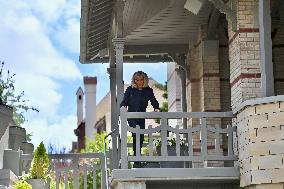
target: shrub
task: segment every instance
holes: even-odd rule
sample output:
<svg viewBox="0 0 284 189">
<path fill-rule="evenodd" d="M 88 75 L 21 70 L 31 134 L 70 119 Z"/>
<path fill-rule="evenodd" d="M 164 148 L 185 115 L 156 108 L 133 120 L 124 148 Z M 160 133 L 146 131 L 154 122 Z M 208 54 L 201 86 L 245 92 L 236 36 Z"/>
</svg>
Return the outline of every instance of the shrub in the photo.
<svg viewBox="0 0 284 189">
<path fill-rule="evenodd" d="M 48 156 L 46 152 L 45 146 L 44 145 L 42 141 L 39 146 L 37 148 L 34 154 L 34 157 L 32 161 L 31 168 L 29 172 L 29 178 L 32 179 L 46 179 L 48 178 L 49 160 Z"/>
<path fill-rule="evenodd" d="M 14 186 L 13 184 L 13 187 L 15 189 L 32 189 L 32 186 L 25 181 L 23 180 L 18 181 Z"/>
</svg>

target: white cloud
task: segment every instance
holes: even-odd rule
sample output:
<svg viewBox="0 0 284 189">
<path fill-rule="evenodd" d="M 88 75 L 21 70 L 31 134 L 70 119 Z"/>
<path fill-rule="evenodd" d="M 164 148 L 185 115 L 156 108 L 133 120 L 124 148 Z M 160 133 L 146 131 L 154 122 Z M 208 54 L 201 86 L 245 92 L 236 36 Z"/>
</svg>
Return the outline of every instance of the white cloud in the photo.
<svg viewBox="0 0 284 189">
<path fill-rule="evenodd" d="M 47 119 L 35 119 L 30 121 L 25 127 L 27 131 L 27 133 L 32 133 L 32 143 L 34 144 L 35 148 L 38 146 L 41 141 L 43 141 L 46 146 L 50 143 L 61 148 L 65 147 L 70 150 L 72 146 L 72 141 L 76 141 L 76 137 L 74 134 L 74 130 L 77 122 L 76 118 L 77 117 L 73 115 L 69 115 L 54 124 L 49 124 Z"/>
<path fill-rule="evenodd" d="M 40 110 L 39 114 L 29 113 L 27 118 L 29 122 L 25 123 L 28 133 L 33 132 L 33 143 L 36 145 L 43 139 L 47 144 L 50 140 L 58 143 L 63 146 L 67 146 L 70 148 L 72 141 L 76 139 L 73 130 L 77 125 L 75 116 L 71 115 L 63 115 L 61 102 L 66 94 L 59 91 L 63 86 L 63 81 L 73 81 L 82 79 L 82 75 L 75 62 L 64 54 L 55 44 L 66 43 L 66 41 L 55 41 L 51 39 L 50 34 L 56 30 L 61 15 L 66 13 L 66 17 L 68 17 L 70 22 L 68 26 L 70 40 L 71 42 L 78 33 L 75 28 L 80 26 L 78 24 L 71 29 L 71 25 L 77 22 L 72 17 L 78 16 L 78 12 L 72 12 L 65 8 L 69 8 L 73 10 L 77 1 L 54 0 L 48 1 L 29 0 L 25 1 L 17 0 L 12 0 L 8 1 L 0 1 L 0 6 L 2 10 L 0 20 L 0 59 L 6 62 L 5 68 L 8 68 L 12 73 L 16 73 L 16 89 L 25 91 L 25 97 L 29 99 L 29 103 Z M 68 46 L 72 46 L 79 42 L 65 44 Z M 78 51 L 78 47 L 74 47 L 74 51 Z"/>
<path fill-rule="evenodd" d="M 67 20 L 66 25 L 65 25 L 59 29 L 56 33 L 56 37 L 57 39 L 64 48 L 69 50 L 69 51 L 74 53 L 78 53 L 79 51 L 80 37 L 79 39 L 80 33 L 80 23 L 78 19 L 76 19 L 72 18 L 72 19 Z"/>
</svg>

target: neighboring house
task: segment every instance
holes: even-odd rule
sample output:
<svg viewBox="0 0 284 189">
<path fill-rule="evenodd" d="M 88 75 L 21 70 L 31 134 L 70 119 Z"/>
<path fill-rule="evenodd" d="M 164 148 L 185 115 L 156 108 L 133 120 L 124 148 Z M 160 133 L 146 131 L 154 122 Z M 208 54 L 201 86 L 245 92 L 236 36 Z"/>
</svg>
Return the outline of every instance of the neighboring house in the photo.
<svg viewBox="0 0 284 189">
<path fill-rule="evenodd" d="M 83 78 L 84 82 L 84 91 L 80 86 L 78 89 L 76 93 L 77 105 L 77 127 L 74 131 L 74 133 L 77 137 L 77 141 L 76 142 L 72 142 L 72 152 L 80 152 L 80 150 L 85 148 L 85 145 L 86 137 L 90 139 L 94 139 L 94 132 L 96 132 L 96 127 L 95 129 L 96 121 L 96 92 L 97 78 L 95 77 L 85 77 Z M 85 105 L 85 112 L 83 107 Z M 85 99 L 85 103 L 84 102 Z"/>
</svg>

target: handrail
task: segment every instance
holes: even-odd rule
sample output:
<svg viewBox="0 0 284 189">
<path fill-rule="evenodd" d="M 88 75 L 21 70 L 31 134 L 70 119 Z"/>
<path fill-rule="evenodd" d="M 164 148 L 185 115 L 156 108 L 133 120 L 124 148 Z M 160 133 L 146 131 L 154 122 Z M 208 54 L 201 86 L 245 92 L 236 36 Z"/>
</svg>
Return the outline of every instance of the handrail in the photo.
<svg viewBox="0 0 284 189">
<path fill-rule="evenodd" d="M 236 161 L 237 157 L 233 151 L 233 133 L 236 132 L 236 126 L 223 122 L 228 127 L 224 128 L 221 128 L 223 124 L 221 120 L 223 118 L 227 119 L 228 118 L 232 119 L 236 116 L 231 112 L 128 112 L 123 106 L 120 113 L 121 119 L 121 165 L 122 169 L 128 169 L 128 161 L 148 161 L 152 162 L 159 161 L 157 162 L 168 161 L 203 161 L 206 168 L 207 164 L 207 161 Z M 160 132 L 161 144 L 160 153 L 157 157 L 150 151 L 149 155 L 145 156 L 141 156 L 139 152 L 134 156 L 129 156 L 127 152 L 127 132 L 129 131 L 136 134 L 136 149 L 138 149 L 140 145 L 140 135 L 148 134 L 152 138 L 148 140 L 151 149 L 153 146 L 153 132 Z M 153 119 L 157 118 L 161 119 L 161 124 L 154 128 L 150 127 L 146 129 L 142 129 L 138 126 L 135 128 L 128 126 L 127 121 L 129 119 Z M 170 126 L 168 120 L 171 119 L 182 119 L 180 118 L 194 119 L 198 119 L 200 123 L 192 123 L 192 127 L 180 129 L 178 125 L 175 127 Z M 168 131 L 175 134 L 176 146 L 175 150 L 176 156 L 168 155 L 167 140 Z M 222 134 L 227 134 L 228 146 L 227 156 L 220 154 L 220 143 L 222 140 Z M 200 144 L 200 155 L 193 156 L 193 135 L 197 136 L 199 132 Z M 180 155 L 181 151 L 181 142 L 180 135 L 185 135 L 188 139 L 188 149 L 184 152 L 188 155 Z M 215 143 L 215 154 L 211 154 L 207 152 L 208 144 L 208 140 Z M 221 122 L 219 123 L 207 122 L 208 120 L 217 119 Z M 208 132 L 212 133 L 209 138 Z"/>
<path fill-rule="evenodd" d="M 118 128 L 117 128 L 113 130 L 107 134 L 104 138 L 104 152 L 103 156 L 104 154 L 104 158 L 105 162 L 104 160 L 104 165 L 106 172 L 105 177 L 106 175 L 105 181 L 106 181 L 105 185 L 106 183 L 106 189 L 109 189 L 108 177 L 107 170 L 107 161 L 106 146 L 106 139 L 110 136 L 117 131 Z"/>
</svg>

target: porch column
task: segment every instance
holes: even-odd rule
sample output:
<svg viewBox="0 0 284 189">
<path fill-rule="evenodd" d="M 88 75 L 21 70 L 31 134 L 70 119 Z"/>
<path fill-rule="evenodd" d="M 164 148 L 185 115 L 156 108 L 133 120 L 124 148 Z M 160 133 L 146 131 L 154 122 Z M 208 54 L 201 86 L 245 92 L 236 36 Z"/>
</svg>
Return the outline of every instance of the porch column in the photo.
<svg viewBox="0 0 284 189">
<path fill-rule="evenodd" d="M 221 110 L 220 97 L 220 83 L 219 62 L 219 42 L 216 40 L 203 40 L 201 43 L 201 49 L 202 47 L 201 53 L 202 59 L 203 71 L 201 80 L 202 84 L 202 90 L 203 104 L 202 111 L 207 112 L 217 112 Z"/>
<path fill-rule="evenodd" d="M 260 54 L 260 32 L 259 28 L 258 7 L 258 0 L 237 0 L 236 4 L 238 27 L 238 29 L 235 33 L 232 29 L 232 25 L 229 21 L 229 48 L 230 70 L 231 96 L 232 111 L 235 111 L 237 107 L 241 105 L 242 102 L 249 99 L 260 97 L 262 96 L 261 87 L 261 77 Z"/>
<path fill-rule="evenodd" d="M 279 157 L 282 161 L 283 156 L 279 154 L 278 143 L 280 131 L 275 131 L 274 128 L 280 128 L 283 121 L 283 114 L 280 113 L 281 104 L 277 102 L 273 104 L 275 97 L 258 98 L 264 95 L 273 95 L 273 89 L 269 89 L 271 81 L 273 77 L 271 66 L 270 53 L 270 27 L 269 18 L 264 18 L 270 16 L 270 10 L 269 1 L 265 0 L 236 0 L 238 23 L 238 30 L 234 33 L 229 22 L 229 46 L 230 70 L 231 96 L 232 110 L 236 113 L 237 118 L 233 123 L 237 125 L 238 141 L 238 152 L 240 167 L 240 186 L 246 189 L 253 188 L 283 188 L 283 176 L 280 168 L 283 164 L 281 160 L 280 167 L 273 158 Z M 244 100 L 248 105 L 244 105 Z"/>
<path fill-rule="evenodd" d="M 117 112 L 121 111 L 120 110 L 120 104 L 123 98 L 124 90 L 123 73 L 123 52 L 124 48 L 125 40 L 124 38 L 114 38 L 113 41 L 114 46 L 115 50 L 116 62 L 116 74 L 117 98 Z"/>
<path fill-rule="evenodd" d="M 110 68 L 108 68 L 109 77 L 110 81 L 110 85 L 111 101 L 111 131 L 118 128 L 118 116 L 116 98 L 116 72 L 115 65 L 110 64 Z M 115 132 L 112 136 L 112 145 L 111 160 L 113 160 L 109 163 L 111 163 L 111 169 L 119 168 L 118 167 L 118 155 L 117 140 L 118 132 Z"/>
<path fill-rule="evenodd" d="M 176 69 L 176 71 L 180 78 L 181 84 L 181 98 L 182 112 L 187 112 L 187 108 L 186 91 L 186 74 L 185 70 L 182 69 L 184 68 L 179 67 L 181 68 Z M 185 117 L 183 120 L 183 128 L 186 129 L 187 127 L 187 120 Z"/>
<path fill-rule="evenodd" d="M 120 104 L 122 100 L 124 91 L 123 72 L 123 54 L 125 39 L 121 38 L 113 38 L 113 43 L 115 51 L 115 77 L 114 81 L 111 85 L 116 92 L 116 97 L 112 97 L 112 100 L 116 100 L 116 109 L 113 115 L 112 114 L 113 120 L 113 127 L 117 129 L 119 127 L 118 123 L 119 117 L 120 108 Z M 119 131 L 116 131 L 113 137 L 113 144 L 115 148 L 113 157 L 114 159 L 114 168 L 118 168 L 119 164 L 118 147 L 121 145 L 117 145 L 117 142 Z M 113 109 L 115 105 L 115 104 L 113 104 Z M 112 92 L 115 93 L 114 91 Z"/>
</svg>

